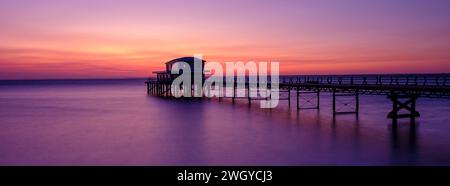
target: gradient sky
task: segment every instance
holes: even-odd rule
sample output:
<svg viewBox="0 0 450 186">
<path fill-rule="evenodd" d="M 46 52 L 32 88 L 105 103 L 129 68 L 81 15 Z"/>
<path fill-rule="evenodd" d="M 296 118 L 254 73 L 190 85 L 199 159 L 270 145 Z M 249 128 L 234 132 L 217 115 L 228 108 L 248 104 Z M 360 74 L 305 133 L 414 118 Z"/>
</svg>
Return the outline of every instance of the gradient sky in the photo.
<svg viewBox="0 0 450 186">
<path fill-rule="evenodd" d="M 148 77 L 152 71 L 163 68 L 163 63 L 173 58 L 201 53 L 206 61 L 279 61 L 281 74 L 329 74 L 370 73 L 431 73 L 450 72 L 450 0 L 444 0 L 302 0 L 289 1 L 225 0 L 181 1 L 155 0 L 149 1 L 137 0 L 0 0 L 0 79 L 92 78 L 131 77 Z"/>
</svg>

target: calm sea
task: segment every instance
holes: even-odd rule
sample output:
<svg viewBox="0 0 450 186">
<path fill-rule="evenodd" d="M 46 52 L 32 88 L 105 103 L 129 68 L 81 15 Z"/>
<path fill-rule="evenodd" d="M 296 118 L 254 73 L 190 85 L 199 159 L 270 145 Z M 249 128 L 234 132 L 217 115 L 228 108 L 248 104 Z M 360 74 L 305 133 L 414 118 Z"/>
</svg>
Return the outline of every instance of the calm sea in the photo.
<svg viewBox="0 0 450 186">
<path fill-rule="evenodd" d="M 147 96 L 143 80 L 62 80 L 58 81 L 5 81 L 0 83 L 0 165 L 450 165 L 450 100 L 420 98 L 416 104 L 421 116 L 417 121 L 416 127 L 410 127 L 408 120 L 400 120 L 397 130 L 393 130 L 386 116 L 392 104 L 385 96 L 374 96 L 364 95 L 360 97 L 360 115 L 340 115 L 333 119 L 331 109 L 331 97 L 326 94 L 321 95 L 320 110 L 295 110 L 295 96 L 290 109 L 285 100 L 275 109 L 260 109 L 256 100 L 250 107 L 245 99 L 239 100 L 234 104 L 229 100 L 185 100 L 165 99 Z"/>
</svg>

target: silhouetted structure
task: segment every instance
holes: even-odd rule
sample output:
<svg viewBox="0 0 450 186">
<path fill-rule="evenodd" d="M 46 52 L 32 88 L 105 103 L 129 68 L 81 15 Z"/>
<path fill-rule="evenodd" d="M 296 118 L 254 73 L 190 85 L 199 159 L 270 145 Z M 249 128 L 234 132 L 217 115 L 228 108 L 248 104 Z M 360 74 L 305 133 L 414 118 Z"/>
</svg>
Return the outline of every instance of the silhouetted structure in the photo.
<svg viewBox="0 0 450 186">
<path fill-rule="evenodd" d="M 163 71 L 157 71 L 153 72 L 156 76 L 156 80 L 150 80 L 146 81 L 147 87 L 147 93 L 149 94 L 161 96 L 166 97 L 172 97 L 171 90 L 171 85 L 173 80 L 184 73 L 181 69 L 178 74 L 170 72 L 174 64 L 178 62 L 183 62 L 189 65 L 191 72 L 191 82 L 194 82 L 194 78 L 196 74 L 200 74 L 202 77 L 202 83 L 205 78 L 203 71 L 204 65 L 206 61 L 198 58 L 192 57 L 183 57 L 181 58 L 177 58 L 169 61 L 165 63 L 166 69 Z M 195 62 L 202 62 L 198 65 L 202 68 L 195 68 Z"/>
<path fill-rule="evenodd" d="M 415 118 L 421 116 L 416 109 L 416 101 L 418 97 L 439 98 L 450 99 L 450 85 L 447 80 L 450 79 L 450 74 L 412 74 L 410 75 L 344 75 L 322 76 L 286 76 L 280 77 L 279 88 L 280 93 L 287 93 L 287 97 L 280 96 L 280 100 L 287 100 L 290 106 L 292 90 L 296 92 L 297 109 L 319 109 L 321 92 L 332 92 L 332 108 L 333 116 L 340 114 L 359 114 L 359 94 L 378 95 L 386 95 L 392 102 L 392 110 L 388 113 L 387 117 L 391 119 L 393 124 L 396 125 L 399 118 L 409 118 L 412 124 L 415 122 Z M 172 97 L 170 93 L 170 84 L 166 83 L 165 79 L 158 78 L 157 81 L 146 81 L 148 95 L 153 95 L 165 97 Z M 262 98 L 251 98 L 248 81 L 245 85 L 248 102 L 250 105 L 252 100 L 257 100 Z M 349 102 L 345 102 L 339 101 L 339 97 L 349 97 L 354 99 Z M 337 108 L 339 103 L 341 107 L 352 107 L 352 110 L 343 111 Z M 219 97 L 219 101 L 223 98 L 231 98 L 233 101 L 238 98 L 234 93 L 232 97 Z M 299 102 L 304 98 L 309 105 L 307 108 Z M 235 82 L 233 87 L 229 87 L 236 93 L 236 88 L 239 83 Z M 270 80 L 267 87 L 271 92 Z"/>
<path fill-rule="evenodd" d="M 172 75 L 171 70 L 174 64 L 178 62 L 183 62 L 187 63 L 190 67 L 191 71 L 191 76 L 193 79 L 195 74 L 200 74 L 202 75 L 202 79 L 204 79 L 203 69 L 206 61 L 198 58 L 192 57 L 181 57 L 183 58 L 179 58 L 171 60 L 165 63 L 166 67 L 167 68 L 163 71 L 158 71 L 152 72 L 157 75 L 157 82 L 171 82 L 177 77 L 183 73 L 182 71 L 178 74 L 173 74 Z M 201 69 L 198 69 L 194 68 L 195 64 L 196 61 L 202 63 L 201 65 Z"/>
</svg>

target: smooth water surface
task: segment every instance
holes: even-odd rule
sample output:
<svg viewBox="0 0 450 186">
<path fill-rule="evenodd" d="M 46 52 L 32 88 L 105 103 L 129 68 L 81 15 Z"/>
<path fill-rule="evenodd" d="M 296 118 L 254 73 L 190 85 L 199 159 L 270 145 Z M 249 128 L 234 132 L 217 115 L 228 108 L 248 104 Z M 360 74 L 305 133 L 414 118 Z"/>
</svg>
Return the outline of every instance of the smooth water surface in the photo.
<svg viewBox="0 0 450 186">
<path fill-rule="evenodd" d="M 147 96 L 143 80 L 96 80 L 68 81 L 32 81 L 3 83 L 0 87 L 0 165 L 450 165 L 450 100 L 419 98 L 417 108 L 421 114 L 415 127 L 411 127 L 408 120 L 401 120 L 396 130 L 391 127 L 390 120 L 385 117 L 391 108 L 391 102 L 384 96 L 360 96 L 360 115 L 340 115 L 333 119 L 331 112 L 331 97 L 326 94 L 321 95 L 320 110 L 296 110 L 294 93 L 290 108 L 285 100 L 276 109 L 261 109 L 257 100 L 249 106 L 246 99 L 239 100 L 234 104 L 229 100 L 187 100 L 165 99 Z"/>
</svg>

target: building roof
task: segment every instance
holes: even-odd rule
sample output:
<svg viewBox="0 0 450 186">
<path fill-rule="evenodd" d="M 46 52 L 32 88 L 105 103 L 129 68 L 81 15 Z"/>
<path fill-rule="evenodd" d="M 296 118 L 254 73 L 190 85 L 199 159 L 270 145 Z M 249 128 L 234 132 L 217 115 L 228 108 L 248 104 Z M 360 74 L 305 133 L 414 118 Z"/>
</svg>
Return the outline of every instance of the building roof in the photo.
<svg viewBox="0 0 450 186">
<path fill-rule="evenodd" d="M 189 64 L 193 64 L 195 60 L 201 60 L 203 64 L 204 63 L 207 61 L 203 60 L 199 59 L 201 58 L 189 57 L 180 57 L 182 58 L 177 58 L 169 61 L 164 64 L 172 64 L 178 62 L 185 62 Z M 170 74 L 170 71 L 155 71 L 151 73 L 158 74 Z M 202 70 L 201 72 L 203 72 Z"/>
<path fill-rule="evenodd" d="M 164 71 L 154 71 L 151 73 L 158 74 L 170 74 L 170 72 Z"/>
<path fill-rule="evenodd" d="M 201 58 L 189 57 L 180 57 L 182 58 L 177 58 L 170 61 L 166 62 L 166 64 L 172 64 L 176 62 L 183 62 L 190 63 L 194 63 L 195 60 L 201 60 L 203 63 L 207 61 L 203 60 L 199 59 Z"/>
</svg>

